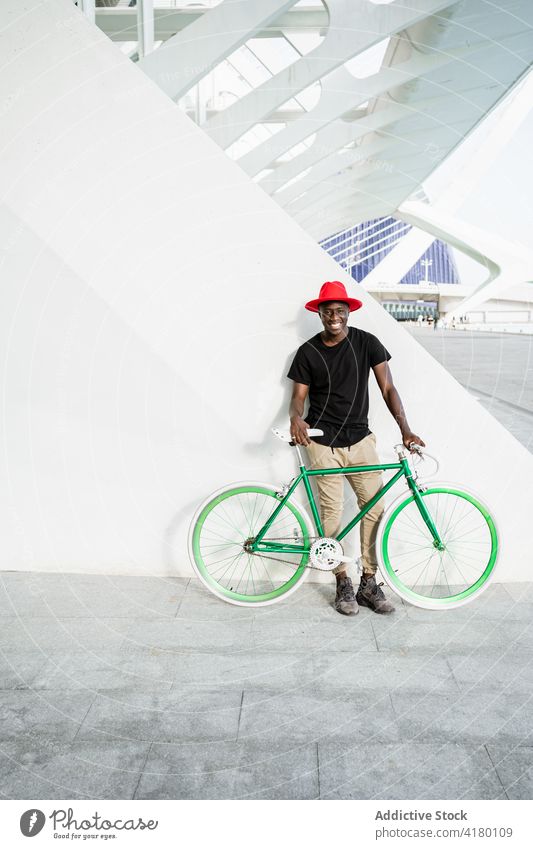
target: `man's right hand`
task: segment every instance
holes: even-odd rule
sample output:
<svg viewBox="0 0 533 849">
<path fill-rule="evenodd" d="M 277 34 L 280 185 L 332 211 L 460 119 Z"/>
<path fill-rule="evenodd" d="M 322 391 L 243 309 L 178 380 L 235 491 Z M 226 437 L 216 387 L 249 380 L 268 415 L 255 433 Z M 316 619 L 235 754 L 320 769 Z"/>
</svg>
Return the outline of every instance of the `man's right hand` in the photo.
<svg viewBox="0 0 533 849">
<path fill-rule="evenodd" d="M 311 441 L 308 436 L 307 433 L 309 426 L 307 422 L 299 416 L 294 416 L 290 419 L 291 423 L 290 431 L 292 439 L 296 444 L 305 446 L 309 445 Z"/>
</svg>

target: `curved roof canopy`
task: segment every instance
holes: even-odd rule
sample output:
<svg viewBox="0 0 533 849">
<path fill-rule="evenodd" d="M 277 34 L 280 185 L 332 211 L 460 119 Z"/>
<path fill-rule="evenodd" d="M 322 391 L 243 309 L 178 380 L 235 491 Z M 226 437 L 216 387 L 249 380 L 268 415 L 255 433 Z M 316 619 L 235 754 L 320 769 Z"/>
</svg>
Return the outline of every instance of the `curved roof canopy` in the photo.
<svg viewBox="0 0 533 849">
<path fill-rule="evenodd" d="M 533 62 L 533 4 L 528 0 L 408 0 L 339 0 L 295 2 L 230 0 L 172 8 L 169 0 L 156 0 L 153 16 L 154 37 L 162 46 L 139 58 L 139 66 L 194 118 L 219 145 L 317 240 L 361 221 L 393 214 L 525 75 Z M 138 37 L 152 0 L 137 0 L 137 7 L 97 8 L 96 22 L 116 40 Z"/>
</svg>

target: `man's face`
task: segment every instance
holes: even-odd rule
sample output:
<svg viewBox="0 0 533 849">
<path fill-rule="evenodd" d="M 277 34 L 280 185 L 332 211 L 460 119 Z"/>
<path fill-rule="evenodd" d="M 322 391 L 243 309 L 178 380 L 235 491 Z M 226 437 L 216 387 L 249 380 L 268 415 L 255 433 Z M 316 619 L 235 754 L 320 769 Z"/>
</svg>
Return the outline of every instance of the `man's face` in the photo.
<svg viewBox="0 0 533 849">
<path fill-rule="evenodd" d="M 346 303 L 333 301 L 327 302 L 319 306 L 319 314 L 326 332 L 330 336 L 345 335 L 349 314 L 349 308 Z"/>
</svg>

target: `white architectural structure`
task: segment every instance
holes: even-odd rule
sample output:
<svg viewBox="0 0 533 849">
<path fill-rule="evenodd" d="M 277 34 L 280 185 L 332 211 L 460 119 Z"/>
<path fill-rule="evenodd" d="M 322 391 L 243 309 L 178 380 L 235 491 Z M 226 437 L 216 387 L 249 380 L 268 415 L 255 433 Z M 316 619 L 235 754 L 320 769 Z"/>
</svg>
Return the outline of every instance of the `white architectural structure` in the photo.
<svg viewBox="0 0 533 849">
<path fill-rule="evenodd" d="M 324 280 L 338 277 L 339 269 L 310 236 L 201 129 L 68 0 L 4 0 L 0 6 L 2 139 L 0 160 L 1 220 L 4 235 L 1 296 L 2 438 L 0 498 L 4 518 L 0 566 L 4 569 L 151 574 L 189 574 L 185 541 L 189 520 L 199 500 L 215 487 L 238 479 L 280 480 L 292 474 L 292 452 L 267 435 L 270 425 L 287 421 L 288 384 L 284 377 L 293 350 L 317 330 L 317 319 L 302 308 Z M 528 579 L 529 507 L 524 495 L 533 471 L 533 457 L 392 320 L 369 295 L 344 275 L 343 280 L 365 305 L 351 320 L 380 336 L 392 354 L 393 371 L 412 425 L 442 459 L 442 476 L 483 493 L 496 512 L 504 544 L 499 578 L 505 580 Z M 446 9 L 445 16 L 429 22 L 438 33 L 439 51 L 450 49 L 447 24 L 464 5 L 411 1 L 408 11 L 375 5 L 377 39 L 406 25 L 409 14 L 423 25 L 423 9 Z M 378 170 L 370 193 L 370 173 L 351 192 L 364 216 L 394 207 L 430 165 L 425 160 L 419 172 L 409 154 L 388 198 L 381 200 Z M 504 32 L 505 13 L 496 11 L 487 22 L 471 16 L 475 57 L 497 68 L 506 48 L 492 48 L 489 35 Z M 371 421 L 384 457 L 398 438 L 396 427 L 372 385 Z M 473 108 L 472 121 L 522 72 L 522 57 L 501 66 L 501 81 L 493 82 Z M 325 226 L 346 219 L 344 192 L 324 204 Z M 338 65 L 349 51 L 340 35 L 329 44 Z M 445 145 L 471 125 L 464 115 L 445 134 Z M 516 57 L 523 44 L 519 15 L 514 13 Z M 317 212 L 308 215 L 310 231 L 319 231 Z M 510 5 L 527 17 L 531 10 L 518 2 Z M 469 7 L 486 12 L 489 4 L 474 2 Z M 426 142 L 423 117 L 418 145 Z M 463 79 L 456 99 L 465 102 Z M 398 157 L 410 146 L 400 141 Z"/>
<path fill-rule="evenodd" d="M 225 0 L 166 41 L 163 46 L 141 62 L 141 67 L 176 100 L 185 94 L 203 75 L 207 78 L 230 53 L 266 27 L 271 27 L 261 35 L 293 40 L 294 59 L 279 70 L 267 62 L 263 81 L 249 73 L 249 91 L 233 93 L 233 102 L 214 110 L 200 110 L 199 122 L 225 150 L 264 124 L 284 122 L 284 127 L 263 141 L 245 154 L 246 144 L 237 160 L 318 240 L 360 220 L 391 214 L 527 72 L 533 59 L 533 48 L 529 35 L 533 19 L 533 6 L 526 0 L 504 0 L 498 4 L 485 0 L 412 0 L 408 4 L 387 0 L 329 0 L 326 8 L 320 4 L 270 2 L 244 3 L 240 0 Z M 298 56 L 295 34 L 304 30 L 317 36 L 318 43 Z M 315 84 L 319 98 L 309 105 L 295 100 Z M 292 22 L 286 11 L 290 5 L 299 17 Z M 328 14 L 319 19 L 317 8 Z"/>
<path fill-rule="evenodd" d="M 421 254 L 418 247 L 434 236 L 438 236 L 478 262 L 486 271 L 486 279 L 473 291 L 466 289 L 459 300 L 450 293 L 445 297 L 444 310 L 450 319 L 455 315 L 468 313 L 473 321 L 490 322 L 492 317 L 500 321 L 519 322 L 530 321 L 533 316 L 527 317 L 533 307 L 531 290 L 527 281 L 533 281 L 533 251 L 519 242 L 503 238 L 497 233 L 484 231 L 462 220 L 461 209 L 464 202 L 486 177 L 494 160 L 510 141 L 532 108 L 533 98 L 533 74 L 530 74 L 498 112 L 499 117 L 481 146 L 476 147 L 445 191 L 431 204 L 409 201 L 402 204 L 397 212 L 398 218 L 422 228 L 411 232 L 403 244 L 399 244 L 378 268 L 374 268 L 365 282 L 366 288 L 372 288 L 378 281 L 391 283 L 403 274 Z"/>
<path fill-rule="evenodd" d="M 196 87 L 195 118 L 224 149 L 231 150 L 241 166 L 318 240 L 363 219 L 395 214 L 419 227 L 370 276 L 367 286 L 400 280 L 437 235 L 483 264 L 489 273 L 484 285 L 458 308 L 459 314 L 471 311 L 502 290 L 533 279 L 533 253 L 461 221 L 458 212 L 468 189 L 474 188 L 493 158 L 530 109 L 533 80 L 529 80 L 492 133 L 483 153 L 465 169 L 435 206 L 413 205 L 410 195 L 526 74 L 533 59 L 533 48 L 527 32 L 533 21 L 533 6 L 526 0 L 506 0 L 496 6 L 486 0 L 444 2 L 425 0 L 409 3 L 338 0 L 298 4 L 267 0 L 253 4 L 227 0 L 183 23 L 158 51 L 139 64 L 174 99 L 180 98 L 202 79 L 210 82 L 207 88 Z M 244 57 L 235 52 L 231 59 L 241 73 L 248 73 L 249 92 L 234 94 L 234 102 L 214 110 L 220 84 L 221 62 L 246 43 L 253 56 L 252 37 L 260 33 L 265 40 L 290 42 L 295 50 L 300 32 L 313 33 L 318 43 L 279 71 L 267 64 L 266 79 L 254 77 L 252 66 L 241 65 Z M 101 24 L 117 37 L 117 11 L 112 18 L 102 17 Z M 312 85 L 318 86 L 310 104 L 302 96 Z"/>
<path fill-rule="evenodd" d="M 415 301 L 435 303 L 440 316 L 450 325 L 455 317 L 466 316 L 469 322 L 464 325 L 464 329 L 471 328 L 482 329 L 486 327 L 495 330 L 501 328 L 511 332 L 514 326 L 517 332 L 529 331 L 529 324 L 533 329 L 533 306 L 531 284 L 516 285 L 502 292 L 499 297 L 485 300 L 476 307 L 464 311 L 464 304 L 469 302 L 471 295 L 471 289 L 461 284 L 454 285 L 429 283 L 416 285 L 402 284 L 373 283 L 365 286 L 366 291 L 370 292 L 379 303 L 393 302 L 398 305 Z"/>
</svg>

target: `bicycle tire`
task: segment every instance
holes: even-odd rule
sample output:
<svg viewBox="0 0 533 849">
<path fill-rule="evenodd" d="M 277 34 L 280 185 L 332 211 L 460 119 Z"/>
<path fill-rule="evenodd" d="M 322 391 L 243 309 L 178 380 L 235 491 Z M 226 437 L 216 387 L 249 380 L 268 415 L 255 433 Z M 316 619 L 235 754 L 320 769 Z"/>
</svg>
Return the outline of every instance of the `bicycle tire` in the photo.
<svg viewBox="0 0 533 849">
<path fill-rule="evenodd" d="M 486 505 L 474 494 L 448 484 L 435 484 L 419 491 L 445 546 L 444 552 L 438 550 L 414 500 L 412 492 L 402 494 L 387 509 L 379 525 L 376 541 L 376 554 L 383 577 L 392 590 L 409 603 L 427 609 L 454 609 L 475 599 L 486 589 L 493 576 L 499 550 L 498 533 L 495 521 Z"/>
<path fill-rule="evenodd" d="M 307 576 L 308 553 L 280 554 L 278 558 L 260 554 L 252 555 L 243 550 L 245 540 L 257 534 L 281 499 L 272 485 L 254 482 L 241 482 L 221 489 L 211 494 L 198 508 L 190 526 L 188 545 L 190 558 L 194 569 L 203 584 L 218 597 L 235 605 L 255 607 L 273 604 L 293 592 Z M 280 533 L 286 533 L 291 542 L 295 541 L 294 530 L 303 547 L 309 548 L 309 540 L 314 534 L 313 526 L 305 510 L 292 497 L 284 506 L 265 538 L 279 538 Z M 218 561 L 212 559 L 212 554 L 224 554 Z"/>
</svg>

